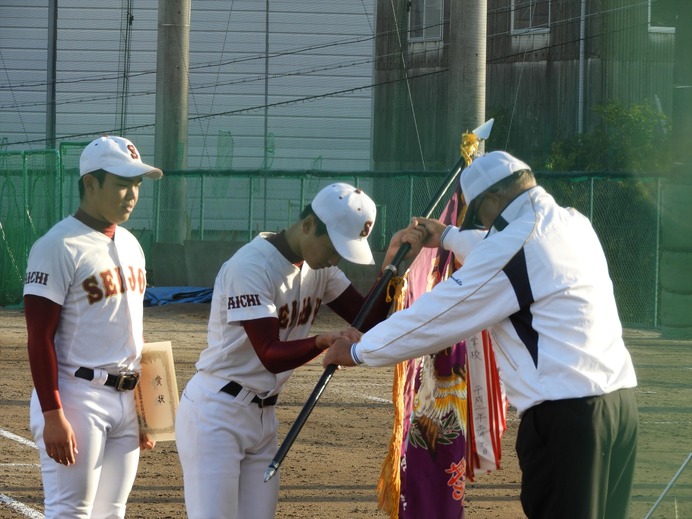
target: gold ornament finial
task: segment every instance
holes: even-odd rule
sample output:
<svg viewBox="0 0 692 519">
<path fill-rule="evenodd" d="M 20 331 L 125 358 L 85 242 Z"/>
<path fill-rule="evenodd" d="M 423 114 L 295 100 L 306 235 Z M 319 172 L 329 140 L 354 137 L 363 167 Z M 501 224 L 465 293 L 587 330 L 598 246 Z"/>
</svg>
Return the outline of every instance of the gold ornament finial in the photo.
<svg viewBox="0 0 692 519">
<path fill-rule="evenodd" d="M 461 154 L 464 160 L 467 168 L 469 166 L 475 157 L 478 152 L 478 149 L 481 141 L 475 133 L 471 132 L 466 132 L 462 134 L 462 139 L 460 148 Z"/>
</svg>

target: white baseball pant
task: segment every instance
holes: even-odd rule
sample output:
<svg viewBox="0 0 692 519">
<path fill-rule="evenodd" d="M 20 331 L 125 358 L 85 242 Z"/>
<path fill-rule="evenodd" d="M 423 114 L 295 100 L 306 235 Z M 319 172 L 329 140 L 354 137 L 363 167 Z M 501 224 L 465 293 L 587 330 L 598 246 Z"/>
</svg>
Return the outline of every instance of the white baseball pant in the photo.
<svg viewBox="0 0 692 519">
<path fill-rule="evenodd" d="M 278 499 L 279 483 L 278 475 L 264 483 L 264 475 L 277 450 L 277 434 L 278 422 L 275 412 L 275 406 L 260 407 L 242 394 L 235 397 L 220 391 L 209 391 L 202 382 L 202 375 L 197 373 L 188 383 L 183 393 L 176 417 L 176 443 L 183 471 L 186 508 L 189 519 L 274 519 Z"/>
<path fill-rule="evenodd" d="M 35 389 L 32 395 L 30 407 L 30 425 L 39 451 L 45 498 L 45 519 L 70 517 L 76 519 L 124 518 L 127 500 L 135 479 L 139 460 L 139 430 L 133 391 L 120 392 L 111 387 L 99 385 L 95 382 L 66 376 L 61 374 L 59 380 L 60 393 L 64 414 L 74 430 L 78 451 L 75 464 L 67 466 L 58 463 L 47 455 L 43 441 L 44 420 Z"/>
</svg>

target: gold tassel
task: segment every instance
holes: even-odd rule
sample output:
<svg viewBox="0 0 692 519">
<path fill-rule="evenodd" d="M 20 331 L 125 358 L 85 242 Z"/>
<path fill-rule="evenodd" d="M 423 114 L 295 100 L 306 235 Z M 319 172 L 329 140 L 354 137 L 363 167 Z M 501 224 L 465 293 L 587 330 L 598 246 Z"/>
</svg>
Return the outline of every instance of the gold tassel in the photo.
<svg viewBox="0 0 692 519">
<path fill-rule="evenodd" d="M 389 282 L 386 291 L 386 302 L 390 302 L 394 301 L 392 308 L 395 312 L 403 309 L 404 300 L 406 288 L 406 279 L 402 276 L 397 277 L 392 277 Z M 392 290 L 395 293 L 392 295 Z"/>
<path fill-rule="evenodd" d="M 392 393 L 394 405 L 393 428 L 387 454 L 383 462 L 377 487 L 378 495 L 378 508 L 389 514 L 391 519 L 398 519 L 401 486 L 400 475 L 400 462 L 403 437 L 403 416 L 404 412 L 403 391 L 407 361 L 395 365 Z"/>
<path fill-rule="evenodd" d="M 478 152 L 480 144 L 480 140 L 474 133 L 470 132 L 462 133 L 462 139 L 460 147 L 460 153 L 463 158 L 467 168 L 471 163 Z"/>
<path fill-rule="evenodd" d="M 394 405 L 393 428 L 387 455 L 383 462 L 377 488 L 378 492 L 378 508 L 389 514 L 391 519 L 398 519 L 400 495 L 400 468 L 401 448 L 403 440 L 404 399 L 403 394 L 407 361 L 395 365 L 392 392 L 392 400 Z M 387 288 L 387 302 L 393 301 L 393 311 L 403 310 L 406 292 L 406 281 L 405 276 L 392 278 Z M 393 289 L 395 295 L 390 295 Z"/>
</svg>

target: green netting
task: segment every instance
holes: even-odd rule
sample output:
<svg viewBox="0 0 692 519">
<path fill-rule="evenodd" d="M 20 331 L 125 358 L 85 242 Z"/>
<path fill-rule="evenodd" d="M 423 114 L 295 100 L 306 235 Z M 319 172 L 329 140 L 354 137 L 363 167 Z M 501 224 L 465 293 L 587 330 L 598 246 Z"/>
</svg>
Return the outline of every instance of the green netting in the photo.
<svg viewBox="0 0 692 519">
<path fill-rule="evenodd" d="M 16 153 L 0 152 L 0 273 L 0 304 L 10 304 L 20 302 L 28 252 L 34 241 L 43 234 L 58 220 L 60 213 L 59 202 L 61 198 L 60 190 L 59 173 L 60 162 L 58 151 L 47 150 Z"/>
<path fill-rule="evenodd" d="M 393 232 L 409 223 L 411 216 L 422 214 L 449 172 L 326 172 L 318 170 L 302 171 L 232 171 L 233 139 L 224 134 L 226 152 L 216 162 L 220 169 L 170 172 L 158 182 L 142 182 L 139 205 L 127 226 L 138 237 L 153 268 L 151 250 L 154 243 L 182 243 L 186 240 L 219 240 L 243 244 L 262 231 L 275 231 L 287 227 L 321 188 L 335 181 L 349 182 L 362 188 L 377 202 L 378 217 L 370 240 L 374 250 L 384 251 Z M 590 177 L 576 175 L 538 174 L 538 181 L 563 205 L 574 207 L 591 219 L 605 249 L 623 324 L 628 326 L 658 327 L 659 289 L 658 277 L 661 180 L 656 178 Z M 3 152 L 0 156 L 0 305 L 20 302 L 27 255 L 33 242 L 61 218 L 73 212 L 78 206 L 78 158 L 84 143 L 62 144 L 59 152 Z M 440 216 L 446 197 L 432 216 Z"/>
</svg>

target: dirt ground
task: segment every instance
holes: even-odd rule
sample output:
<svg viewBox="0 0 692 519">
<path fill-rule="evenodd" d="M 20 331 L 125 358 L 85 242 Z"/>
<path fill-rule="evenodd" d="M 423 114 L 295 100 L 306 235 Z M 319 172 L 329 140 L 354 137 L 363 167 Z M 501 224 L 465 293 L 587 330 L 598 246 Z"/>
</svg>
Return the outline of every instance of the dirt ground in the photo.
<svg viewBox="0 0 692 519">
<path fill-rule="evenodd" d="M 390 369 L 357 368 L 337 371 L 280 467 L 281 487 L 277 518 L 327 518 L 334 519 L 387 517 L 377 510 L 376 484 L 389 439 L 392 418 Z M 634 359 L 639 379 L 637 394 L 640 410 L 640 444 L 631 515 L 632 519 L 646 516 L 692 450 L 692 341 L 664 340 L 657 331 L 626 330 L 625 338 Z M 42 517 L 42 491 L 37 451 L 28 427 L 28 406 L 32 385 L 26 355 L 26 334 L 21 309 L 0 308 L 0 443 L 0 517 L 11 519 Z M 185 518 L 181 473 L 174 442 L 160 442 L 154 451 L 144 452 L 128 507 L 128 518 Z M 205 343 L 209 304 L 176 304 L 145 308 L 145 335 L 147 342 L 172 341 L 180 392 L 194 372 L 194 363 Z M 477 476 L 475 483 L 467 483 L 465 503 L 466 518 L 524 518 L 518 501 L 520 476 L 513 447 L 518 421 L 511 410 L 503 442 L 502 470 Z M 297 370 L 281 395 L 277 409 L 282 440 L 323 372 L 318 360 Z M 692 517 L 692 463 L 688 465 L 650 517 L 654 518 Z M 324 309 L 318 317 L 314 331 L 341 327 L 342 321 Z"/>
</svg>

